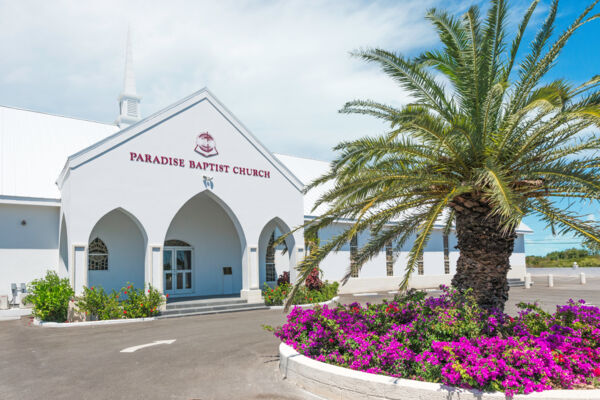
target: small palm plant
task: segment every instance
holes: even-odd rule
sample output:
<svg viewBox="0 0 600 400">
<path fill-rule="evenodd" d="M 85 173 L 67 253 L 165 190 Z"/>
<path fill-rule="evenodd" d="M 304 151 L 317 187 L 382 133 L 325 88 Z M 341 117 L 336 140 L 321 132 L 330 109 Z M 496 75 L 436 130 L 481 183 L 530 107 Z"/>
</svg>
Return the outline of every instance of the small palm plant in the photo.
<svg viewBox="0 0 600 400">
<path fill-rule="evenodd" d="M 589 240 L 600 241 L 600 230 L 568 209 L 561 200 L 598 202 L 600 198 L 599 158 L 600 137 L 589 129 L 600 126 L 600 75 L 576 87 L 565 80 L 545 81 L 544 77 L 553 66 L 566 43 L 580 27 L 599 17 L 591 14 L 595 1 L 555 40 L 551 40 L 559 1 L 552 3 L 547 17 L 524 56 L 517 58 L 523 36 L 539 0 L 533 1 L 524 16 L 512 41 L 508 41 L 506 0 L 493 0 L 484 19 L 475 5 L 459 18 L 434 8 L 425 15 L 435 28 L 443 46 L 414 58 L 379 49 L 357 51 L 355 56 L 376 64 L 412 96 L 413 102 L 399 108 L 372 101 L 357 100 L 347 103 L 340 112 L 372 115 L 389 123 L 388 134 L 340 143 L 336 148 L 338 155 L 327 174 L 311 183 L 306 190 L 328 183 L 333 187 L 322 195 L 315 206 L 326 205 L 328 210 L 304 227 L 309 236 L 340 219 L 356 221 L 340 234 L 314 248 L 299 265 L 299 283 L 332 251 L 337 251 L 360 231 L 370 230 L 370 238 L 353 261 L 359 267 L 379 253 L 390 240 L 398 248 L 408 241 L 413 241 L 401 287 L 405 289 L 436 223 L 443 223 L 447 230 L 455 227 L 460 254 L 452 284 L 459 289 L 471 289 L 482 307 L 503 309 L 508 296 L 507 272 L 518 225 L 525 215 L 536 215 L 561 232 L 569 231 Z"/>
</svg>

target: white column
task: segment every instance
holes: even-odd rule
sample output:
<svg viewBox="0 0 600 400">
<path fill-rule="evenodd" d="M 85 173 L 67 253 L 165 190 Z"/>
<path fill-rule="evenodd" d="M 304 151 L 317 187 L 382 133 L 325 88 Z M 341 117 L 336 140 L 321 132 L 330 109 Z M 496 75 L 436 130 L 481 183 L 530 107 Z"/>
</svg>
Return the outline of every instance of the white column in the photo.
<svg viewBox="0 0 600 400">
<path fill-rule="evenodd" d="M 83 244 L 75 244 L 72 248 L 73 259 L 72 270 L 72 276 L 73 288 L 76 295 L 83 294 L 83 286 L 88 286 L 88 277 L 87 254 L 87 245 Z"/>
<path fill-rule="evenodd" d="M 305 255 L 305 249 L 301 246 L 296 246 L 293 250 L 293 254 L 290 261 L 290 282 L 295 283 L 297 279 L 298 273 L 296 268 L 300 262 L 304 259 Z"/>
<path fill-rule="evenodd" d="M 259 266 L 258 245 L 250 246 L 249 245 L 248 264 L 248 268 L 250 280 L 250 289 L 259 289 Z"/>
<path fill-rule="evenodd" d="M 298 272 L 296 268 L 300 262 L 302 262 L 306 255 L 306 251 L 304 247 L 304 236 L 303 229 L 299 231 L 295 232 L 293 236 L 294 240 L 294 245 L 291 250 L 290 261 L 290 266 L 289 270 L 290 276 L 290 281 L 292 284 L 296 282 L 298 274 Z"/>
<path fill-rule="evenodd" d="M 241 298 L 246 300 L 250 303 L 262 303 L 263 301 L 261 291 L 259 287 L 259 264 L 258 245 L 249 245 L 247 248 L 246 260 L 243 260 L 243 269 L 245 266 L 246 272 L 246 278 L 243 283 L 244 287 L 240 293 Z"/>
<path fill-rule="evenodd" d="M 150 254 L 149 258 L 150 270 L 151 282 L 152 286 L 160 292 L 163 293 L 163 267 L 162 263 L 163 251 L 163 247 L 160 245 L 150 245 L 149 248 Z"/>
</svg>

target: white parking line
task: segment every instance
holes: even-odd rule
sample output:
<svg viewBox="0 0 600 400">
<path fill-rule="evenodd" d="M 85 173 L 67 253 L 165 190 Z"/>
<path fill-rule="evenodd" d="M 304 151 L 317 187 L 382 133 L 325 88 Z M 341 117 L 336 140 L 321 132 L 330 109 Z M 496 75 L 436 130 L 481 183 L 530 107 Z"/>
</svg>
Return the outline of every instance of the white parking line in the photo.
<svg viewBox="0 0 600 400">
<path fill-rule="evenodd" d="M 163 344 L 171 344 L 177 340 L 175 339 L 171 339 L 173 340 L 161 340 L 155 341 L 151 343 L 135 346 L 129 347 L 124 349 L 119 352 L 123 353 L 132 353 L 140 349 L 144 348 L 158 345 Z"/>
</svg>

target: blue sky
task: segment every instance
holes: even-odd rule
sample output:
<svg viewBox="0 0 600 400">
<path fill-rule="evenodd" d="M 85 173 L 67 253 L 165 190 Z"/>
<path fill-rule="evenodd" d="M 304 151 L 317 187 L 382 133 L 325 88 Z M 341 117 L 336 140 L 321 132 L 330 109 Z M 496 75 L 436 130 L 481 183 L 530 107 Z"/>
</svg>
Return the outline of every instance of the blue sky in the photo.
<svg viewBox="0 0 600 400">
<path fill-rule="evenodd" d="M 342 115 L 336 112 L 347 100 L 372 99 L 399 106 L 408 101 L 408 96 L 373 66 L 349 57 L 349 51 L 363 47 L 380 47 L 413 55 L 439 44 L 424 15 L 428 8 L 437 7 L 460 13 L 477 0 L 327 1 L 262 1 L 258 0 L 180 1 L 166 2 L 137 0 L 128 1 L 78 2 L 70 0 L 20 2 L 0 0 L 0 51 L 3 57 L 0 67 L 0 104 L 111 123 L 117 116 L 117 97 L 122 87 L 125 37 L 129 24 L 133 30 L 134 56 L 138 92 L 142 97 L 142 114 L 148 115 L 205 86 L 209 87 L 272 151 L 328 160 L 334 157 L 331 148 L 340 141 L 384 132 L 387 127 L 367 117 Z M 600 72 L 600 20 L 582 29 L 572 38 L 548 79 L 563 78 L 579 83 Z M 528 218 L 524 221 L 536 231 L 528 237 L 526 249 L 529 254 L 544 254 L 549 251 L 576 246 L 578 242 L 570 238 L 554 238 L 536 219 Z M 556 33 L 566 28 L 588 1 L 561 0 Z M 531 39 L 549 7 L 549 0 L 542 0 L 533 18 L 527 39 Z M 510 18 L 513 30 L 530 1 L 513 0 Z M 579 207 L 582 214 L 600 218 L 598 207 Z"/>
<path fill-rule="evenodd" d="M 550 80 L 563 78 L 575 83 L 581 83 L 596 75 L 600 74 L 600 30 L 600 19 L 590 23 L 580 29 L 569 42 L 563 51 L 558 62 L 546 77 Z M 535 233 L 526 237 L 526 248 L 527 254 L 536 255 L 544 255 L 551 251 L 575 247 L 580 247 L 580 240 L 571 236 L 553 236 L 550 230 L 546 229 L 545 224 L 533 217 L 528 217 L 523 221 L 533 229 Z M 560 5 L 556 32 L 557 34 L 565 30 L 589 2 L 588 1 L 562 1 Z M 579 205 L 575 204 L 570 209 L 588 219 L 600 221 L 600 210 L 597 204 L 584 203 Z M 600 7 L 596 6 L 595 13 L 600 13 Z M 529 40 L 533 36 L 535 31 L 530 31 Z M 547 7 L 550 2 L 541 2 Z"/>
</svg>

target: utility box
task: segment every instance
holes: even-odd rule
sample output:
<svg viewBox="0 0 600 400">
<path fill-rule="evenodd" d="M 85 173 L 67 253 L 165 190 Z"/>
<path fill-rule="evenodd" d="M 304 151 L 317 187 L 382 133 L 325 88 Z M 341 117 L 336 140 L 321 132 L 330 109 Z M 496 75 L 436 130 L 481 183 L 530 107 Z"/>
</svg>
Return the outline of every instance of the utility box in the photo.
<svg viewBox="0 0 600 400">
<path fill-rule="evenodd" d="M 8 299 L 8 295 L 0 295 L 0 310 L 7 310 L 9 307 Z"/>
</svg>

